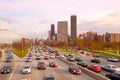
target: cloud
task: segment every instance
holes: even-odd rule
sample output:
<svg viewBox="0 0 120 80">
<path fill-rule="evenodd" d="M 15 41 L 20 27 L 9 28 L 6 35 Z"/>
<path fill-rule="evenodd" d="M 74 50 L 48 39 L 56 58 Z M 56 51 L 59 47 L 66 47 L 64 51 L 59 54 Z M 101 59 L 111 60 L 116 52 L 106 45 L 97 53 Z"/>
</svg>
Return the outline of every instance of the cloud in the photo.
<svg viewBox="0 0 120 80">
<path fill-rule="evenodd" d="M 78 33 L 81 33 L 89 31 L 94 31 L 99 33 L 102 34 L 106 32 L 113 32 L 117 33 L 115 32 L 120 33 L 120 12 L 116 12 L 118 13 L 111 14 L 104 18 L 100 20 L 94 21 L 87 21 L 83 20 L 82 22 L 82 19 L 80 24 L 78 24 Z"/>
</svg>

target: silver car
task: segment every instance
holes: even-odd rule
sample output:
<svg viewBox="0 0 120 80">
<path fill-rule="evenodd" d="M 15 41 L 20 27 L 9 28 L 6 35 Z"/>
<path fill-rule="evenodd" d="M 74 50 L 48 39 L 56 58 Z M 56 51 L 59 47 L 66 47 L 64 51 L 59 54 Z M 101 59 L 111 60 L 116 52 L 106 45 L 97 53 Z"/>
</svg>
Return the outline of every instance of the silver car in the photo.
<svg viewBox="0 0 120 80">
<path fill-rule="evenodd" d="M 118 62 L 118 59 L 114 57 L 110 57 L 106 59 L 109 61 L 114 62 Z"/>
<path fill-rule="evenodd" d="M 102 66 L 101 69 L 107 71 L 111 72 L 120 71 L 120 68 L 115 65 L 104 65 L 106 66 Z"/>
<path fill-rule="evenodd" d="M 31 66 L 29 65 L 25 65 L 22 70 L 23 75 L 24 74 L 31 73 Z"/>
</svg>

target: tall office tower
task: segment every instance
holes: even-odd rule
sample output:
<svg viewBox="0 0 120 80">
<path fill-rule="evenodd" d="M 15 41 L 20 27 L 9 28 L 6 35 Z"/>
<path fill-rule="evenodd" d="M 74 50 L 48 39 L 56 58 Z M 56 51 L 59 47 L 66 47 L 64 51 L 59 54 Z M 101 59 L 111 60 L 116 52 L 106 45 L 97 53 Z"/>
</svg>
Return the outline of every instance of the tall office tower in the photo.
<svg viewBox="0 0 120 80">
<path fill-rule="evenodd" d="M 53 40 L 52 37 L 55 36 L 55 28 L 54 24 L 51 24 L 51 40 Z"/>
<path fill-rule="evenodd" d="M 77 20 L 76 15 L 71 15 L 71 40 L 73 41 L 77 39 Z"/>
<path fill-rule="evenodd" d="M 57 34 L 57 41 L 59 42 L 63 41 L 68 42 L 68 22 L 66 21 L 58 21 L 57 27 L 58 25 Z"/>
<path fill-rule="evenodd" d="M 51 38 L 51 31 L 48 31 L 48 39 L 50 42 Z"/>
</svg>

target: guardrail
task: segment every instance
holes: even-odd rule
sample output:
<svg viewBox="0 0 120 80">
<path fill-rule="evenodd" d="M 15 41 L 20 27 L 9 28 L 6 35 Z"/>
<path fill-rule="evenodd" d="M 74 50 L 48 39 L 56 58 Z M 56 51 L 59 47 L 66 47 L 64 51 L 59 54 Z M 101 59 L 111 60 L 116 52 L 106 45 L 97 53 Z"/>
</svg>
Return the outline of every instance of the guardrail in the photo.
<svg viewBox="0 0 120 80">
<path fill-rule="evenodd" d="M 76 65 L 76 64 L 63 59 L 59 57 L 55 57 L 58 59 L 64 62 L 69 65 L 74 65 L 78 66 L 81 70 L 81 71 L 90 76 L 96 79 L 97 80 L 111 80 L 109 79 L 108 78 L 103 76 L 99 74 L 89 70 L 80 66 Z"/>
</svg>

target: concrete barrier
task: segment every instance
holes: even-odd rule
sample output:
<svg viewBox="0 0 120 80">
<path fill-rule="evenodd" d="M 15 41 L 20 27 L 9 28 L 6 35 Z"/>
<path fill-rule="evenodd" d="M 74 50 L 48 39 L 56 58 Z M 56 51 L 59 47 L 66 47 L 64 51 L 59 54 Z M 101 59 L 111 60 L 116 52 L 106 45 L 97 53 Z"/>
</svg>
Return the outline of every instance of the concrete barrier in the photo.
<svg viewBox="0 0 120 80">
<path fill-rule="evenodd" d="M 94 72 L 80 66 L 74 63 L 68 61 L 59 57 L 55 57 L 69 65 L 74 65 L 78 66 L 81 70 L 81 71 L 90 76 L 96 79 L 97 80 L 111 80 L 106 77 Z"/>
</svg>

